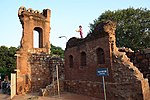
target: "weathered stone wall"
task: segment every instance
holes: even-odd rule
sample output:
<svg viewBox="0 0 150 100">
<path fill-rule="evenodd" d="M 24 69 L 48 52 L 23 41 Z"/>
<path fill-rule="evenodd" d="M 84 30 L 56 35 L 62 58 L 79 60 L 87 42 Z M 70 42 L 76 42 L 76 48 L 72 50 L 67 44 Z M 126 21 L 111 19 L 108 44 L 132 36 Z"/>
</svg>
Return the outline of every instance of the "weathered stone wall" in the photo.
<svg viewBox="0 0 150 100">
<path fill-rule="evenodd" d="M 111 98 L 111 100 L 116 100 L 114 99 L 123 100 L 128 100 L 126 99 L 135 100 L 148 100 L 150 96 L 148 80 L 144 79 L 142 74 L 134 65 L 133 67 L 133 63 L 131 63 L 129 58 L 124 54 L 126 53 L 116 52 L 113 57 L 113 59 L 112 73 L 114 81 L 115 82 L 110 82 L 106 81 L 106 90 L 107 98 Z M 101 99 L 104 99 L 103 93 L 102 80 L 103 79 L 97 81 L 102 81 L 100 82 L 87 81 L 75 80 L 66 80 L 64 84 L 66 92 L 67 91 L 72 92 L 74 93 L 87 95 L 97 97 Z M 104 77 L 107 78 L 107 77 L 108 76 Z"/>
<path fill-rule="evenodd" d="M 59 94 L 58 91 L 58 84 L 56 80 L 55 82 L 51 84 L 46 86 L 46 88 L 41 88 L 39 94 L 41 96 L 50 96 L 59 95 L 60 92 L 60 95 L 63 91 L 64 93 L 64 81 L 63 80 L 59 80 Z"/>
<path fill-rule="evenodd" d="M 127 98 L 133 100 L 148 100 L 150 95 L 148 79 L 144 79 L 143 75 L 139 70 L 138 68 L 134 66 L 132 62 L 130 62 L 130 60 L 125 53 L 117 51 L 116 50 L 113 54 L 113 62 L 112 67 L 113 77 L 115 81 L 115 83 L 117 83 L 118 88 L 116 92 L 117 93 L 118 91 L 118 93 L 122 93 L 121 95 L 124 97 L 123 100 L 125 100 L 126 97 Z M 121 88 L 122 87 L 122 84 L 131 84 L 129 85 L 123 89 L 122 89 Z M 120 91 L 120 89 L 121 89 L 121 91 L 121 92 Z M 126 92 L 127 91 L 129 92 Z"/>
<path fill-rule="evenodd" d="M 134 86 L 133 83 L 114 83 L 106 82 L 106 95 L 108 100 L 117 100 L 115 99 L 120 100 L 143 100 L 143 94 L 141 90 L 142 87 L 141 86 L 141 82 L 139 81 L 135 83 L 134 82 Z M 66 91 L 68 91 L 74 93 L 86 95 L 96 97 L 102 99 L 104 99 L 104 95 L 102 82 L 83 81 L 75 80 L 67 80 L 64 82 L 65 90 Z M 144 100 L 148 100 L 149 99 L 144 99 Z M 128 87 L 128 89 L 125 88 Z M 141 88 L 139 88 L 140 86 Z"/>
<path fill-rule="evenodd" d="M 101 87 L 101 81 L 102 81 L 101 77 L 96 76 L 96 72 L 97 68 L 108 68 L 109 74 L 110 75 L 105 77 L 106 81 L 106 84 L 107 98 L 113 100 L 148 100 L 150 94 L 149 89 L 148 80 L 143 78 L 143 74 L 140 72 L 138 68 L 133 65 L 133 63 L 131 63 L 129 58 L 127 57 L 125 53 L 119 51 L 117 47 L 116 48 L 115 37 L 115 28 L 113 23 L 109 21 L 107 22 L 101 23 L 101 24 L 97 26 L 94 32 L 90 34 L 84 39 L 71 38 L 67 43 L 67 46 L 65 52 L 65 80 L 66 78 L 65 85 L 65 90 L 76 93 L 102 98 L 103 97 L 99 94 L 102 94 Z M 97 63 L 98 59 L 97 58 L 99 57 L 96 52 L 97 48 L 101 48 L 104 52 L 102 54 L 104 53 L 104 63 L 100 63 L 100 64 Z M 82 58 L 82 53 L 83 51 L 86 58 L 85 65 L 86 66 L 81 66 Z M 70 66 L 70 62 L 72 65 L 74 66 Z"/>
<path fill-rule="evenodd" d="M 50 83 L 52 80 L 50 79 L 52 75 L 52 72 L 50 71 L 50 67 L 53 67 L 49 65 L 50 56 L 47 54 L 32 54 L 29 60 L 30 61 L 31 75 L 31 90 L 32 92 L 36 91 L 37 92 L 41 89 L 39 88 L 43 88 L 50 84 Z"/>
<path fill-rule="evenodd" d="M 40 88 L 42 88 L 48 85 L 53 80 L 50 80 L 51 76 L 52 76 L 51 73 L 50 68 L 53 66 L 50 66 L 50 62 L 48 61 L 52 58 L 49 55 L 49 54 L 42 53 L 38 54 L 34 53 L 36 54 L 28 54 L 27 65 L 27 73 L 25 74 L 23 74 L 19 72 L 18 73 L 17 79 L 18 77 L 17 83 L 17 87 L 21 87 L 19 88 L 17 88 L 18 94 L 22 94 L 28 92 L 32 92 L 30 91 L 35 92 L 36 90 L 36 92 L 40 90 Z"/>
<path fill-rule="evenodd" d="M 82 39 L 73 37 L 74 38 L 69 39 L 69 42 L 68 40 L 65 52 L 65 79 L 68 80 L 78 80 L 87 81 L 85 80 L 92 81 L 99 81 L 101 78 L 97 76 L 96 77 L 96 72 L 97 68 L 101 68 L 105 67 L 108 68 L 109 72 L 109 74 L 108 78 L 105 79 L 108 81 L 113 81 L 111 70 L 112 61 L 111 60 L 112 56 L 111 54 L 115 48 L 116 46 L 115 41 L 115 37 L 114 33 L 116 26 L 115 28 L 115 24 L 110 21 L 107 21 L 98 25 L 97 26 L 94 33 L 90 33 L 86 38 Z M 102 63 L 98 63 L 97 54 L 97 50 L 100 49 L 104 52 L 99 53 L 104 56 L 104 62 Z M 86 55 L 86 65 L 82 66 L 81 64 L 82 60 L 81 54 L 83 51 Z M 70 54 L 73 58 L 73 63 L 71 68 L 70 66 L 70 57 L 69 59 Z M 101 30 L 98 29 L 103 29 Z M 100 30 L 100 34 L 99 32 Z"/>
<path fill-rule="evenodd" d="M 98 39 L 92 40 L 94 41 L 86 42 L 84 41 L 76 46 L 75 46 L 71 48 L 67 48 L 67 50 L 65 52 L 65 79 L 68 80 L 80 80 L 87 81 L 85 80 L 92 81 L 100 81 L 100 77 L 96 76 L 96 72 L 97 68 L 102 67 L 106 67 L 108 68 L 110 73 L 109 78 L 110 76 L 109 81 L 111 81 L 112 80 L 111 75 L 111 71 L 110 64 L 111 66 L 110 55 L 109 46 L 109 42 L 106 41 L 109 41 L 109 37 L 107 35 L 106 37 Z M 103 64 L 99 64 L 97 63 L 96 54 L 96 49 L 98 48 L 102 48 L 104 50 L 105 58 L 105 63 Z M 80 64 L 81 62 L 80 58 L 81 52 L 85 52 L 86 54 L 86 63 L 88 63 L 84 66 L 83 66 Z M 74 60 L 73 65 L 70 69 L 69 62 L 69 56 L 72 55 Z M 104 40 L 105 44 L 103 42 Z M 109 48 L 106 48 L 107 47 Z M 108 81 L 108 78 L 107 79 Z"/>
<path fill-rule="evenodd" d="M 22 94 L 28 92 L 41 92 L 41 89 L 46 90 L 46 94 L 52 95 L 53 94 L 58 94 L 56 93 L 57 89 L 56 84 L 57 75 L 56 64 L 58 67 L 58 72 L 59 80 L 61 80 L 60 85 L 61 90 L 65 89 L 64 88 L 62 80 L 64 80 L 64 63 L 60 57 L 52 57 L 48 54 L 42 53 L 34 53 L 36 54 L 32 54 L 28 55 L 28 61 L 27 59 L 28 64 L 27 71 L 28 69 L 28 74 L 24 75 L 22 75 L 23 79 L 20 81 L 23 82 L 19 84 L 16 86 L 20 87 L 18 91 L 18 94 Z M 19 73 L 18 77 L 20 77 L 21 77 Z M 18 78 L 20 79 L 22 78 Z M 19 80 L 18 81 L 19 83 Z M 25 88 L 22 88 L 23 87 Z"/>
<path fill-rule="evenodd" d="M 103 89 L 102 82 L 97 82 L 87 81 L 73 80 L 66 80 L 64 81 L 65 91 L 68 91 L 74 93 L 86 95 L 91 96 L 102 98 L 104 97 L 103 94 Z"/>
<path fill-rule="evenodd" d="M 59 85 L 59 90 L 60 92 L 64 91 L 64 64 L 63 60 L 59 57 L 55 56 L 57 57 L 52 57 L 49 59 L 49 63 L 48 65 L 50 66 L 49 69 L 50 76 L 48 76 L 50 79 L 50 83 L 49 81 L 48 85 L 44 86 L 40 88 L 40 95 L 43 96 L 49 96 L 58 95 L 58 87 Z M 44 80 L 43 82 L 45 82 Z"/>
<path fill-rule="evenodd" d="M 137 66 L 138 69 L 142 72 L 144 77 L 149 79 L 149 85 L 150 83 L 150 49 L 143 49 L 145 50 L 141 50 L 137 52 L 126 52 L 127 56 L 129 57 L 131 62 L 133 62 L 134 65 Z"/>
</svg>

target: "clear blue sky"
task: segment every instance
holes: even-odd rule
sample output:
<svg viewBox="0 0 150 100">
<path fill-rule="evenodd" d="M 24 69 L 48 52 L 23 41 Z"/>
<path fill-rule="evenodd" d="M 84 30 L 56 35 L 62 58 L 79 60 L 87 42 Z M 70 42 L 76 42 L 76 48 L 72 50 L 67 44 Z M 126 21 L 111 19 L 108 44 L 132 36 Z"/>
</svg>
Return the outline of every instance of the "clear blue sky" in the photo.
<svg viewBox="0 0 150 100">
<path fill-rule="evenodd" d="M 47 8 L 51 10 L 51 24 L 50 41 L 53 45 L 62 47 L 64 50 L 67 40 L 64 38 L 57 38 L 60 36 L 66 36 L 67 38 L 68 39 L 72 37 L 79 37 L 79 33 L 75 32 L 76 29 L 78 29 L 78 26 L 81 25 L 83 26 L 84 37 L 86 36 L 88 31 L 89 31 L 89 23 L 93 23 L 93 20 L 98 18 L 102 13 L 108 10 L 115 11 L 113 10 L 123 9 L 130 8 L 128 7 L 141 8 L 139 7 L 150 9 L 150 1 L 148 0 L 1 0 L 0 3 L 0 46 L 4 45 L 9 47 L 10 46 L 14 46 L 16 47 L 20 45 L 20 41 L 22 36 L 22 27 L 19 20 L 18 15 L 18 10 L 20 6 L 25 6 L 28 10 L 28 8 L 32 8 L 34 10 L 40 10 L 42 13 L 42 10 Z"/>
</svg>

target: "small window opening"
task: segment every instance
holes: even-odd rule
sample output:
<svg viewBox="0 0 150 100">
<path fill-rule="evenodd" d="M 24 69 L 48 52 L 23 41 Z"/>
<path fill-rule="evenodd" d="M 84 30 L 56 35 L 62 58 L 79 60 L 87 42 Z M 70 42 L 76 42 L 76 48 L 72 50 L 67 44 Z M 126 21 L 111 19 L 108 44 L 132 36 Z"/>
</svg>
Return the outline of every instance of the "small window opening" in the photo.
<svg viewBox="0 0 150 100">
<path fill-rule="evenodd" d="M 85 52 L 81 52 L 81 61 L 80 59 L 81 63 L 80 65 L 82 66 L 86 66 L 86 53 Z"/>
<path fill-rule="evenodd" d="M 102 48 L 98 48 L 96 51 L 97 57 L 97 63 L 100 64 L 104 64 L 105 62 L 105 57 L 104 52 Z"/>
<path fill-rule="evenodd" d="M 71 54 L 69 57 L 69 67 L 72 68 L 73 66 L 73 56 Z"/>
</svg>

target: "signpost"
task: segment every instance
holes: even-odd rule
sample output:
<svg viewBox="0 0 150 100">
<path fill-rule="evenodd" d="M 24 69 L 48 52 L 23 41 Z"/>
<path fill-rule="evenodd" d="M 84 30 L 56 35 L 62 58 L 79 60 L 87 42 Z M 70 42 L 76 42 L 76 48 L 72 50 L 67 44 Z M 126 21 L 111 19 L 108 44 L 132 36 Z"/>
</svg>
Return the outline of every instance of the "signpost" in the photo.
<svg viewBox="0 0 150 100">
<path fill-rule="evenodd" d="M 97 71 L 97 76 L 102 76 L 103 82 L 102 81 L 103 85 L 103 89 L 104 95 L 104 100 L 106 100 L 106 94 L 105 81 L 104 76 L 108 76 L 109 75 L 108 72 L 108 68 L 98 68 Z"/>
</svg>

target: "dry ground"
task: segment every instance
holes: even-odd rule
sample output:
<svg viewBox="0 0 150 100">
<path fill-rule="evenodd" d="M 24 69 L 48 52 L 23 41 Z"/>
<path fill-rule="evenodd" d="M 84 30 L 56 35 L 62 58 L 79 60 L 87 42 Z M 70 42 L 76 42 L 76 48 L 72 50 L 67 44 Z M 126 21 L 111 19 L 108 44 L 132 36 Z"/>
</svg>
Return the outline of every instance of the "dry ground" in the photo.
<svg viewBox="0 0 150 100">
<path fill-rule="evenodd" d="M 31 94 L 21 95 L 17 95 L 11 100 L 100 100 L 100 99 L 87 96 L 74 94 L 72 93 L 71 93 L 66 92 L 62 93 L 60 97 L 56 96 L 48 97 L 37 96 L 36 94 Z M 10 95 L 8 95 L 0 93 L 0 100 L 10 100 Z"/>
</svg>

